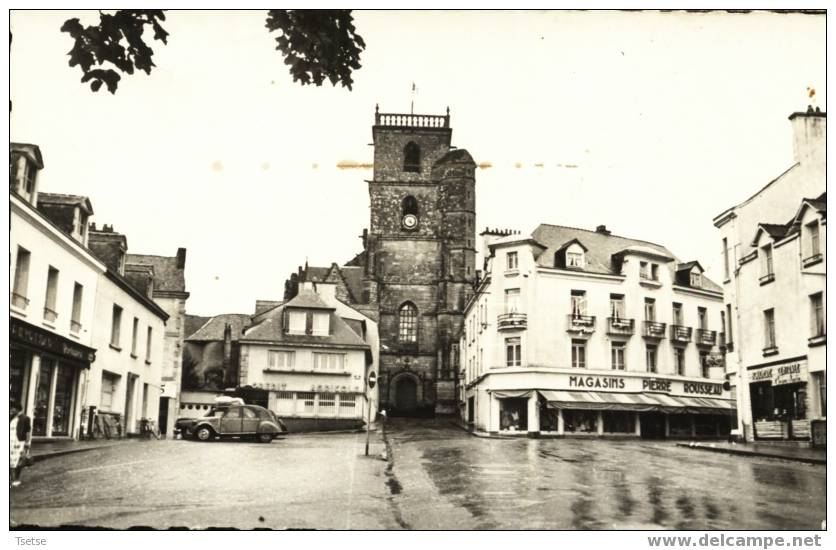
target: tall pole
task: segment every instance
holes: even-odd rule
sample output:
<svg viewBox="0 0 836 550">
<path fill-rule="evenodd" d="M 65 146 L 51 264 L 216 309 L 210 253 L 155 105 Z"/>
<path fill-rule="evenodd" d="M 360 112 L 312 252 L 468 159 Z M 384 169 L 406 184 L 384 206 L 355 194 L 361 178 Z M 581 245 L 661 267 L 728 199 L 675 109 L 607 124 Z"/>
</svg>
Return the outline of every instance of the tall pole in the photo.
<svg viewBox="0 0 836 550">
<path fill-rule="evenodd" d="M 367 426 L 366 433 L 367 431 L 367 436 L 365 444 L 365 456 L 369 455 L 370 434 L 371 414 L 371 398 L 370 395 L 367 399 L 367 405 L 368 409 L 367 416 Z"/>
</svg>

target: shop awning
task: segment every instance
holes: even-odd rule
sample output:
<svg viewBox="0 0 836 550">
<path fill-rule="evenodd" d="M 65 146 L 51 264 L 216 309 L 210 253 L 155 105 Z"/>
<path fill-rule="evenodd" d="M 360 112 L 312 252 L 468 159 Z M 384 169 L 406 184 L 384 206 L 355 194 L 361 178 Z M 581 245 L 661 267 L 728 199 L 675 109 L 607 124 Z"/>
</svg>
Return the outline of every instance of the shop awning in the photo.
<svg viewBox="0 0 836 550">
<path fill-rule="evenodd" d="M 732 413 L 737 409 L 734 401 L 707 398 L 674 396 L 657 393 L 627 393 L 553 390 L 539 390 L 540 395 L 547 401 L 547 407 L 555 409 L 608 410 L 636 411 L 640 412 L 653 411 L 669 413 L 713 414 Z"/>
</svg>

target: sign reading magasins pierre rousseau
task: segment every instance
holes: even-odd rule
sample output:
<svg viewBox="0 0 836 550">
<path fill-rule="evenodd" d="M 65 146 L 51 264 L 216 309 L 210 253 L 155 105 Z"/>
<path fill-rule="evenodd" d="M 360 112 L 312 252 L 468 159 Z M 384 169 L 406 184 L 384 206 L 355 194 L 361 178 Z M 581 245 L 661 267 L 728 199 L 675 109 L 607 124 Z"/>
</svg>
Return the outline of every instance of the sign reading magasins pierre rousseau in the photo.
<svg viewBox="0 0 836 550">
<path fill-rule="evenodd" d="M 577 376 L 569 375 L 568 380 L 570 388 L 613 390 L 658 392 L 667 393 L 679 393 L 705 395 L 723 395 L 723 385 L 718 383 L 681 381 L 661 378 L 632 378 L 613 376 Z"/>
</svg>

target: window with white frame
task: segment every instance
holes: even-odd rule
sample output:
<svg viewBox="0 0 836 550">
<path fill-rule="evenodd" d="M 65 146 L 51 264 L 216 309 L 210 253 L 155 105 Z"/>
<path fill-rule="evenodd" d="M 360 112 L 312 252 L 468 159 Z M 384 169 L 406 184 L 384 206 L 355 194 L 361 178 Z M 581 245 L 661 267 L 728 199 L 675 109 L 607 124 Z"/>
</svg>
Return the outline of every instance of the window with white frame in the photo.
<svg viewBox="0 0 836 550">
<path fill-rule="evenodd" d="M 506 254 L 506 270 L 514 270 L 518 269 L 518 254 L 515 250 Z"/>
<path fill-rule="evenodd" d="M 49 265 L 48 272 L 44 311 L 44 320 L 51 323 L 54 323 L 58 316 L 57 307 L 57 294 L 58 288 L 59 270 Z"/>
<path fill-rule="evenodd" d="M 519 337 L 505 338 L 506 358 L 506 366 L 521 366 L 521 338 Z"/>
<path fill-rule="evenodd" d="M 110 345 L 119 349 L 121 330 L 122 308 L 114 303 L 112 313 L 112 317 L 111 336 Z"/>
<path fill-rule="evenodd" d="M 640 261 L 639 264 L 640 278 L 645 279 L 650 279 L 650 274 L 649 263 L 645 261 Z"/>
<path fill-rule="evenodd" d="M 705 351 L 699 351 L 699 360 L 701 368 L 701 374 L 703 378 L 709 378 L 709 371 L 710 367 L 709 362 L 709 352 Z"/>
<path fill-rule="evenodd" d="M 807 257 L 812 257 L 821 253 L 820 246 L 820 229 L 818 220 L 816 220 L 806 225 L 807 243 Z"/>
<path fill-rule="evenodd" d="M 153 329 L 150 325 L 147 328 L 146 344 L 145 361 L 149 363 L 151 362 L 152 349 L 153 333 Z"/>
<path fill-rule="evenodd" d="M 774 276 L 773 265 L 773 255 L 772 244 L 765 245 L 761 249 L 761 254 L 762 260 L 761 264 L 762 272 L 762 277 Z"/>
<path fill-rule="evenodd" d="M 139 318 L 133 317 L 132 332 L 131 355 L 136 357 L 137 353 L 138 340 L 139 324 Z"/>
<path fill-rule="evenodd" d="M 273 369 L 291 369 L 294 367 L 295 351 L 279 350 L 268 350 L 268 368 Z"/>
<path fill-rule="evenodd" d="M 698 325 L 701 330 L 708 330 L 708 326 L 707 311 L 705 307 L 698 307 Z"/>
<path fill-rule="evenodd" d="M 27 297 L 30 261 L 31 253 L 22 247 L 18 247 L 12 295 L 12 305 L 20 309 L 25 309 L 30 301 Z"/>
<path fill-rule="evenodd" d="M 571 313 L 573 317 L 578 317 L 585 316 L 587 312 L 586 291 L 582 290 L 571 290 L 570 297 Z"/>
<path fill-rule="evenodd" d="M 729 256 L 728 239 L 724 237 L 722 240 L 722 251 L 723 263 L 724 277 L 724 281 L 730 279 L 730 265 Z"/>
<path fill-rule="evenodd" d="M 612 369 L 617 370 L 625 370 L 626 366 L 625 355 L 625 342 L 617 342 L 613 341 L 611 345 L 611 357 Z"/>
<path fill-rule="evenodd" d="M 824 308 L 823 303 L 823 294 L 821 291 L 810 296 L 811 328 L 812 336 L 817 337 L 824 336 L 826 333 Z"/>
<path fill-rule="evenodd" d="M 657 352 L 658 348 L 655 344 L 651 344 L 647 343 L 646 346 L 646 361 L 647 371 L 651 373 L 657 373 Z"/>
<path fill-rule="evenodd" d="M 650 266 L 650 276 L 651 280 L 656 281 L 660 280 L 659 279 L 659 265 L 656 263 L 651 263 Z"/>
<path fill-rule="evenodd" d="M 698 288 L 702 286 L 702 274 L 698 271 L 695 270 L 690 273 L 690 286 Z"/>
<path fill-rule="evenodd" d="M 344 359 L 345 355 L 341 353 L 313 353 L 313 366 L 314 370 L 340 372 L 344 370 Z"/>
<path fill-rule="evenodd" d="M 680 347 L 674 347 L 674 357 L 676 374 L 683 376 L 685 375 L 685 349 Z"/>
<path fill-rule="evenodd" d="M 682 310 L 682 303 L 672 303 L 672 324 L 680 326 L 683 325 Z"/>
<path fill-rule="evenodd" d="M 303 311 L 288 311 L 288 332 L 291 334 L 306 334 L 306 320 L 307 314 Z"/>
<path fill-rule="evenodd" d="M 328 336 L 330 329 L 330 313 L 320 313 L 318 312 L 313 314 L 312 331 L 313 335 L 320 336 Z"/>
<path fill-rule="evenodd" d="M 644 311 L 645 317 L 645 321 L 651 322 L 655 322 L 655 299 L 651 298 L 645 298 Z"/>
<path fill-rule="evenodd" d="M 624 295 L 620 294 L 610 294 L 610 316 L 615 319 L 626 319 L 625 304 Z"/>
<path fill-rule="evenodd" d="M 112 411 L 114 407 L 114 399 L 116 394 L 120 376 L 103 371 L 101 381 L 100 400 L 99 409 L 105 411 Z"/>
<path fill-rule="evenodd" d="M 764 311 L 763 315 L 764 321 L 764 348 L 767 349 L 776 347 L 775 330 L 775 318 L 774 309 L 771 308 Z"/>
<path fill-rule="evenodd" d="M 517 313 L 519 309 L 520 291 L 519 287 L 514 289 L 505 289 L 505 313 Z"/>
<path fill-rule="evenodd" d="M 586 368 L 586 340 L 573 339 L 571 348 L 572 354 L 572 368 Z"/>
<path fill-rule="evenodd" d="M 74 286 L 73 298 L 71 314 L 71 332 L 75 334 L 79 333 L 81 329 L 81 314 L 83 291 L 83 286 L 76 282 Z"/>
<path fill-rule="evenodd" d="M 566 267 L 582 268 L 584 265 L 584 256 L 582 251 L 567 251 L 566 256 Z"/>
</svg>

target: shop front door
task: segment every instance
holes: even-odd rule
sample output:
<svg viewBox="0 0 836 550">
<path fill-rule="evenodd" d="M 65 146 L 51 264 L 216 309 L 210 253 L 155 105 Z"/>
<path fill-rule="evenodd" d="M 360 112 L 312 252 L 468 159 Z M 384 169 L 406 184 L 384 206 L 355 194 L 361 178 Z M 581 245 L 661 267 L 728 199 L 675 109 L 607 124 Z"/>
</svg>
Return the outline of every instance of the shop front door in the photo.
<svg viewBox="0 0 836 550">
<path fill-rule="evenodd" d="M 648 439 L 660 439 L 665 438 L 665 418 L 663 413 L 653 412 L 640 413 L 640 419 L 641 437 Z"/>
</svg>

